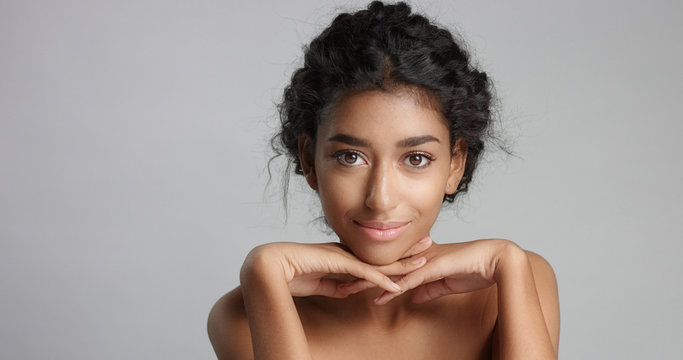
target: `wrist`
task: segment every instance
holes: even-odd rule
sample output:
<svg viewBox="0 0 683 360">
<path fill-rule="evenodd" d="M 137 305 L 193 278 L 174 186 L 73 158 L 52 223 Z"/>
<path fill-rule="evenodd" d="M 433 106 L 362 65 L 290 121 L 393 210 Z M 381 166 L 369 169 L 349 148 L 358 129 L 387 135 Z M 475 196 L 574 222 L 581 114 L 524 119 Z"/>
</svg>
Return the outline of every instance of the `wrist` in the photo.
<svg viewBox="0 0 683 360">
<path fill-rule="evenodd" d="M 514 242 L 507 240 L 502 240 L 496 259 L 496 268 L 493 277 L 497 284 L 504 281 L 509 277 L 524 271 L 530 271 L 528 259 L 526 252 L 516 244 Z"/>
<path fill-rule="evenodd" d="M 240 282 L 243 287 L 248 287 L 254 283 L 273 282 L 277 282 L 282 281 L 286 283 L 286 279 L 281 264 L 281 252 L 276 248 L 276 244 L 265 244 L 257 247 L 251 250 L 247 256 L 240 270 Z"/>
</svg>

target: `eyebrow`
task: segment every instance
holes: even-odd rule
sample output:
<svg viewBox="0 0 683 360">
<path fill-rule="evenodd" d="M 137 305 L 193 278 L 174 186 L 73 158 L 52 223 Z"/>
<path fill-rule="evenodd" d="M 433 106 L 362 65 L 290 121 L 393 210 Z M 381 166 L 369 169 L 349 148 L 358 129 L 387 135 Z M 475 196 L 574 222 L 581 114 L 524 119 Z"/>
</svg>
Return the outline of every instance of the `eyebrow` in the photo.
<svg viewBox="0 0 683 360">
<path fill-rule="evenodd" d="M 441 143 L 436 137 L 429 135 L 410 137 L 399 141 L 396 145 L 403 148 L 409 147 L 413 147 L 421 145 L 428 142 L 434 142 Z M 370 145 L 369 141 L 359 138 L 355 137 L 345 134 L 337 134 L 327 139 L 328 141 L 341 142 L 353 146 L 365 147 L 369 147 Z"/>
<path fill-rule="evenodd" d="M 327 139 L 329 140 L 328 141 L 340 142 L 353 146 L 365 147 L 369 147 L 369 142 L 366 140 L 354 137 L 349 135 L 343 134 L 337 134 Z"/>
<path fill-rule="evenodd" d="M 402 147 L 413 147 L 421 145 L 428 142 L 435 142 L 440 143 L 440 142 L 436 137 L 429 135 L 422 135 L 424 136 L 420 136 L 410 137 L 402 140 L 397 143 L 397 146 Z"/>
</svg>

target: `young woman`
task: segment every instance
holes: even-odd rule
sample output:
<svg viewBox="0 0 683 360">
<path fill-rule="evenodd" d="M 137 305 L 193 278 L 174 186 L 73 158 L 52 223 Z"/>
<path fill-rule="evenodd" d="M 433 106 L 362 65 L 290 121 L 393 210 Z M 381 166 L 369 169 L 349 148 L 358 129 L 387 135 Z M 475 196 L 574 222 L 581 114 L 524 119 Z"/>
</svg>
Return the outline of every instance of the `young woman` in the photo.
<svg viewBox="0 0 683 360">
<path fill-rule="evenodd" d="M 313 244 L 279 242 L 258 246 L 246 257 L 240 276 L 241 286 L 222 297 L 210 312 L 208 328 L 210 338 L 219 359 L 556 359 L 559 333 L 559 308 L 555 277 L 549 264 L 542 257 L 522 249 L 509 240 L 489 239 L 449 244 L 454 239 L 431 239 L 430 231 L 444 202 L 452 202 L 456 195 L 467 190 L 484 143 L 491 117 L 491 92 L 486 74 L 474 68 L 465 53 L 447 30 L 437 27 L 402 3 L 389 5 L 374 1 L 366 10 L 339 15 L 307 48 L 303 67 L 295 71 L 281 106 L 282 129 L 275 139 L 296 169 L 319 196 L 326 222 L 339 238 L 339 243 Z"/>
</svg>

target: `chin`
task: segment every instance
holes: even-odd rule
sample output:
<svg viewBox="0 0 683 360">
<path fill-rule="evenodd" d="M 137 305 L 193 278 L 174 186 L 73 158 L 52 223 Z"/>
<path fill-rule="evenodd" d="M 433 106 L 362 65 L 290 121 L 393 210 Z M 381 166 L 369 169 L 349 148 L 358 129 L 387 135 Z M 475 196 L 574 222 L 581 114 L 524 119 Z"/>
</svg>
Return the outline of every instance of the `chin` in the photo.
<svg viewBox="0 0 683 360">
<path fill-rule="evenodd" d="M 367 251 L 357 251 L 353 249 L 350 249 L 353 254 L 360 260 L 368 264 L 378 266 L 387 265 L 395 262 L 400 259 L 400 254 L 395 255 L 384 251 L 375 251 L 371 250 Z"/>
</svg>

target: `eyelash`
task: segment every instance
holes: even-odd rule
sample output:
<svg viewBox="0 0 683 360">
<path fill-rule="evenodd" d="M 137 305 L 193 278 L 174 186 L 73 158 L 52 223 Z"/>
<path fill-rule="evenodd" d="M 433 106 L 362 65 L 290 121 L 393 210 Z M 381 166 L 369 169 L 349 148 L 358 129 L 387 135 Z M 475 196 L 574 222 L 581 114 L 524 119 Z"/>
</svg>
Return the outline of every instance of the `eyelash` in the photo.
<svg viewBox="0 0 683 360">
<path fill-rule="evenodd" d="M 416 156 L 420 156 L 423 160 L 426 159 L 427 161 L 424 165 L 414 166 L 416 165 L 406 164 L 410 167 L 417 169 L 422 169 L 428 166 L 434 161 L 434 157 L 433 157 L 428 154 L 420 152 L 414 152 L 408 154 L 403 158 L 403 162 L 406 163 L 411 157 Z"/>
<path fill-rule="evenodd" d="M 336 159 L 338 163 L 342 164 L 341 165 L 349 167 L 357 166 L 360 164 L 346 164 L 344 159 L 342 158 L 345 156 L 351 154 L 355 155 L 360 159 L 367 163 L 360 152 L 351 150 L 342 150 L 335 152 L 332 156 L 332 158 Z"/>
<path fill-rule="evenodd" d="M 403 164 L 415 169 L 422 169 L 430 165 L 434 161 L 434 157 L 422 152 L 411 152 L 413 153 L 406 154 L 402 160 Z M 362 165 L 363 164 L 347 164 L 343 157 L 350 154 L 356 155 L 358 159 L 364 160 L 363 162 L 367 163 L 363 156 L 360 152 L 352 150 L 341 150 L 334 153 L 331 157 L 337 160 L 337 162 L 344 166 L 350 167 Z M 416 166 L 406 163 L 412 156 L 420 156 L 422 160 L 426 159 L 427 161 L 425 164 Z"/>
</svg>

